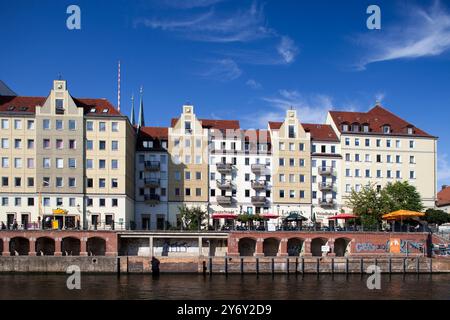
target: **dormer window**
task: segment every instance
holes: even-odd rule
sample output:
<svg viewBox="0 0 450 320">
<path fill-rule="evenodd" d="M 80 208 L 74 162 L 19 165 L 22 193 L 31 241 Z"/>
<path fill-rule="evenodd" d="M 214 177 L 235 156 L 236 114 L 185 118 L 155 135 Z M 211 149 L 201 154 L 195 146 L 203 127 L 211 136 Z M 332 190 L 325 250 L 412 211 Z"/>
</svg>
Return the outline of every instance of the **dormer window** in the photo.
<svg viewBox="0 0 450 320">
<path fill-rule="evenodd" d="M 390 134 L 391 132 L 391 127 L 388 125 L 384 125 L 383 128 L 383 133 L 386 134 Z"/>
<path fill-rule="evenodd" d="M 407 134 L 411 135 L 414 134 L 414 128 L 412 127 L 407 127 Z"/>
<path fill-rule="evenodd" d="M 354 132 L 358 132 L 360 131 L 360 127 L 358 123 L 354 123 L 356 124 L 352 124 L 352 131 Z"/>
<path fill-rule="evenodd" d="M 343 124 L 342 127 L 342 131 L 347 132 L 349 131 L 349 127 L 348 124 Z"/>
<path fill-rule="evenodd" d="M 363 127 L 363 132 L 368 133 L 369 131 L 369 125 L 368 124 L 364 124 Z"/>
<path fill-rule="evenodd" d="M 103 109 L 102 113 L 103 112 L 104 113 L 108 113 L 109 110 L 107 108 Z"/>
<path fill-rule="evenodd" d="M 90 113 L 96 113 L 96 108 L 91 108 L 90 111 Z"/>
<path fill-rule="evenodd" d="M 15 108 L 15 106 L 9 106 L 8 109 L 8 111 L 13 111 Z"/>
</svg>

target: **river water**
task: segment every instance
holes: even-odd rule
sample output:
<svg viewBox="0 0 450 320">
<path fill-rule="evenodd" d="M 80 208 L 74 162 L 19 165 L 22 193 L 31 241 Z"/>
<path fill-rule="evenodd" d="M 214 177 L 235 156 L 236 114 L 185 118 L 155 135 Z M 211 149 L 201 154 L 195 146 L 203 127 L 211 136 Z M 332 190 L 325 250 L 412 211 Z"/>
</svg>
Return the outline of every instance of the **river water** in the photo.
<svg viewBox="0 0 450 320">
<path fill-rule="evenodd" d="M 186 274 L 163 274 L 155 280 L 151 275 L 103 275 L 81 274 L 81 290 L 67 290 L 66 282 L 68 275 L 44 275 L 0 274 L 0 299 L 131 299 L 135 300 L 148 299 L 178 299 L 182 300 L 213 299 L 274 299 L 279 300 L 302 299 L 411 299 L 450 299 L 450 274 L 433 274 L 381 275 L 381 290 L 369 290 L 366 284 L 368 275 L 273 275 L 228 275 L 217 275 L 209 276 Z"/>
</svg>

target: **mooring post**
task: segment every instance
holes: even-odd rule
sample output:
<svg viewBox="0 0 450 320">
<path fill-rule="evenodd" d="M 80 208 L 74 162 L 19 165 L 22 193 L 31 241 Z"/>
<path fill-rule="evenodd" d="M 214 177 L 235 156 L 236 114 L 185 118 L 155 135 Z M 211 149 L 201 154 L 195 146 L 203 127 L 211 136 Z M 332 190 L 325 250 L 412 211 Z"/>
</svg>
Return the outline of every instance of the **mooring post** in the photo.
<svg viewBox="0 0 450 320">
<path fill-rule="evenodd" d="M 392 271 L 392 257 L 389 257 L 389 272 L 391 275 Z"/>
<path fill-rule="evenodd" d="M 433 273 L 433 269 L 432 260 L 433 262 L 432 258 L 429 258 L 430 262 L 429 264 L 430 266 L 430 273 Z"/>
<path fill-rule="evenodd" d="M 320 258 L 317 258 L 316 262 L 316 266 L 317 274 L 321 273 L 320 272 Z"/>
<path fill-rule="evenodd" d="M 206 275 L 206 271 L 207 269 L 206 265 L 206 261 L 203 260 L 202 262 L 203 266 L 203 275 Z"/>
<path fill-rule="evenodd" d="M 212 257 L 209 257 L 209 274 L 212 275 L 213 264 Z"/>
<path fill-rule="evenodd" d="M 242 275 L 244 272 L 244 262 L 242 256 L 240 259 L 240 271 Z"/>
<path fill-rule="evenodd" d="M 363 274 L 364 272 L 364 261 L 362 257 L 360 260 L 360 273 Z"/>
<path fill-rule="evenodd" d="M 121 269 L 120 271 L 121 266 L 120 261 L 120 257 L 117 257 L 116 264 L 117 262 L 117 275 L 120 276 L 120 275 Z"/>
<path fill-rule="evenodd" d="M 406 273 L 406 258 L 403 258 L 403 273 Z"/>
<path fill-rule="evenodd" d="M 229 258 L 225 257 L 225 266 L 224 264 L 225 268 L 225 274 L 228 275 L 228 259 Z"/>
<path fill-rule="evenodd" d="M 298 257 L 296 257 L 295 262 L 295 274 L 298 274 Z"/>
<path fill-rule="evenodd" d="M 349 259 L 350 258 L 346 257 L 346 274 L 350 273 L 349 272 Z"/>
<path fill-rule="evenodd" d="M 272 274 L 274 274 L 275 270 L 274 269 L 275 265 L 274 258 L 272 258 L 271 261 L 271 266 Z"/>
<path fill-rule="evenodd" d="M 375 263 L 374 263 L 376 267 L 378 264 L 378 260 L 379 259 L 375 258 Z"/>
<path fill-rule="evenodd" d="M 331 271 L 333 275 L 334 273 L 334 258 L 332 258 L 331 261 Z"/>
<path fill-rule="evenodd" d="M 416 272 L 419 273 L 420 273 L 420 260 L 418 256 L 416 259 Z"/>
<path fill-rule="evenodd" d="M 259 259 L 260 258 L 256 257 L 256 273 L 259 274 Z"/>
<path fill-rule="evenodd" d="M 302 274 L 304 274 L 305 270 L 305 263 L 304 258 L 303 256 L 301 260 Z"/>
<path fill-rule="evenodd" d="M 289 262 L 290 264 L 289 258 L 286 258 L 286 270 L 288 275 L 290 271 L 290 269 Z"/>
</svg>

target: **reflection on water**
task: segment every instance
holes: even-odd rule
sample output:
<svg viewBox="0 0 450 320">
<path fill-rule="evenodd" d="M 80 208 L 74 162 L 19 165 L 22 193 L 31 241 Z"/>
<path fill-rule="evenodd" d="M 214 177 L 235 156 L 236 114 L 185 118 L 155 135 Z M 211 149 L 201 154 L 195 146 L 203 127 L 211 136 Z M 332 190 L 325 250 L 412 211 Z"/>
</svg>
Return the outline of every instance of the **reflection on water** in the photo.
<svg viewBox="0 0 450 320">
<path fill-rule="evenodd" d="M 0 299 L 190 299 L 275 299 L 279 300 L 298 299 L 450 299 L 450 274 L 419 275 L 415 274 L 405 275 L 381 275 L 381 290 L 369 290 L 366 286 L 367 275 L 304 275 L 262 275 L 258 276 L 254 275 L 217 275 L 209 276 L 185 274 L 175 275 L 161 275 L 157 280 L 148 275 L 81 275 L 81 290 L 75 290 L 71 291 L 66 288 L 67 275 L 36 275 L 0 274 Z"/>
</svg>

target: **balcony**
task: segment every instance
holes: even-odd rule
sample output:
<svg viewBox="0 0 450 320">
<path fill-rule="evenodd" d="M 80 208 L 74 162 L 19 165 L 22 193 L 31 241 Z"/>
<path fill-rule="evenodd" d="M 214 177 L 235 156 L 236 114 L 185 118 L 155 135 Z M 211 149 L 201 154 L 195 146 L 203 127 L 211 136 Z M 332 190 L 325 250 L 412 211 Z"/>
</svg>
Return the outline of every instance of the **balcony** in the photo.
<svg viewBox="0 0 450 320">
<path fill-rule="evenodd" d="M 147 171 L 159 171 L 160 169 L 160 162 L 158 161 L 145 161 L 144 164 L 144 169 Z"/>
<path fill-rule="evenodd" d="M 147 187 L 154 188 L 158 188 L 160 185 L 160 179 L 154 178 L 145 178 L 144 181 L 144 185 Z"/>
<path fill-rule="evenodd" d="M 266 164 L 252 164 L 251 166 L 251 170 L 254 174 L 261 175 L 265 175 L 269 174 L 269 170 Z"/>
<path fill-rule="evenodd" d="M 230 163 L 217 163 L 216 166 L 218 172 L 224 174 L 231 174 L 231 173 L 233 169 L 233 165 Z"/>
<path fill-rule="evenodd" d="M 319 190 L 324 192 L 331 191 L 335 191 L 335 187 L 333 183 L 321 182 L 318 183 L 318 188 Z"/>
<path fill-rule="evenodd" d="M 251 199 L 251 201 L 253 205 L 262 206 L 266 204 L 267 200 L 268 199 L 264 196 L 252 196 Z"/>
<path fill-rule="evenodd" d="M 334 177 L 335 173 L 335 168 L 331 167 L 323 166 L 319 167 L 318 166 L 318 171 L 320 175 L 333 175 Z"/>
<path fill-rule="evenodd" d="M 160 195 L 154 194 L 145 194 L 144 197 L 145 202 L 148 204 L 156 204 L 160 202 Z"/>
<path fill-rule="evenodd" d="M 216 180 L 217 188 L 221 190 L 234 190 L 236 188 L 236 184 L 230 180 Z"/>
<path fill-rule="evenodd" d="M 217 203 L 219 204 L 228 205 L 232 204 L 233 200 L 232 196 L 216 196 Z"/>
<path fill-rule="evenodd" d="M 326 208 L 330 208 L 334 207 L 336 203 L 334 199 L 321 199 L 319 203 L 321 207 Z"/>
<path fill-rule="evenodd" d="M 262 181 L 252 180 L 251 183 L 251 187 L 255 190 L 264 190 L 266 189 L 268 185 L 267 181 Z"/>
</svg>

